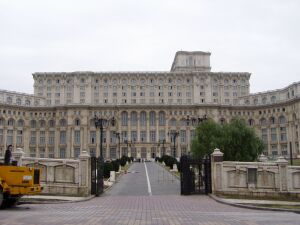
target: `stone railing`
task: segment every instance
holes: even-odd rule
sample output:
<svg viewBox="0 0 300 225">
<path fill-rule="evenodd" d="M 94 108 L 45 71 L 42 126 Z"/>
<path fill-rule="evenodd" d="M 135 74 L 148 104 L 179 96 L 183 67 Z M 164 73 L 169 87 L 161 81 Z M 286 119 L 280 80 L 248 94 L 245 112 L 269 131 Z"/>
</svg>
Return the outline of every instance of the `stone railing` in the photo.
<svg viewBox="0 0 300 225">
<path fill-rule="evenodd" d="M 216 149 L 212 155 L 212 189 L 214 194 L 228 194 L 250 196 L 275 196 L 286 195 L 300 197 L 300 166 L 288 166 L 288 162 L 282 157 L 278 157 L 278 160 L 274 162 L 266 162 L 264 156 L 259 158 L 264 162 L 239 162 L 223 161 L 223 153 L 221 153 L 219 149 Z"/>
<path fill-rule="evenodd" d="M 16 160 L 18 165 L 40 168 L 41 170 L 41 184 L 43 188 L 42 194 L 58 195 L 77 196 L 89 196 L 91 188 L 90 174 L 90 157 L 88 153 L 84 151 L 80 156 L 78 160 L 70 159 L 58 159 L 42 158 L 24 157 L 24 152 L 19 148 L 12 153 L 14 160 Z"/>
</svg>

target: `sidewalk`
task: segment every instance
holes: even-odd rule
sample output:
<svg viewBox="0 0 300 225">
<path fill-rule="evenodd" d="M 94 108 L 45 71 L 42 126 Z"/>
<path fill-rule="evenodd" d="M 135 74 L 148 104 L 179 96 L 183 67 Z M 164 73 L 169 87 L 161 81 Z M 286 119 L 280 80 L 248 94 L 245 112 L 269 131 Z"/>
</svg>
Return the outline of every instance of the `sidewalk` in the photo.
<svg viewBox="0 0 300 225">
<path fill-rule="evenodd" d="M 238 207 L 246 208 L 263 210 L 280 211 L 286 211 L 300 213 L 300 200 L 299 202 L 289 201 L 269 200 L 262 200 L 244 199 L 240 199 L 224 198 L 216 196 L 212 194 L 208 195 L 216 201 L 220 203 L 226 204 Z"/>
<path fill-rule="evenodd" d="M 79 197 L 65 196 L 61 196 L 43 195 L 25 195 L 20 199 L 19 204 L 46 204 L 57 203 L 78 202 L 87 201 L 93 198 L 95 197 L 93 195 L 86 197 Z"/>
</svg>

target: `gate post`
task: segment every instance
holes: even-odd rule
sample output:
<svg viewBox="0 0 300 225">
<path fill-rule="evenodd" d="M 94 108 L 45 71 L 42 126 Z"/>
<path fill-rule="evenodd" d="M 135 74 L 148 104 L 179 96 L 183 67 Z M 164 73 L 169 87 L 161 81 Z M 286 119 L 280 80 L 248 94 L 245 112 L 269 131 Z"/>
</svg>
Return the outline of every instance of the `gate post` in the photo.
<svg viewBox="0 0 300 225">
<path fill-rule="evenodd" d="M 223 161 L 223 157 L 224 153 L 221 152 L 217 147 L 211 155 L 211 161 L 212 159 L 211 167 L 212 185 L 212 193 L 214 193 L 221 190 L 222 188 L 222 173 Z"/>
<path fill-rule="evenodd" d="M 181 186 L 181 195 L 187 195 L 191 194 L 192 182 L 192 178 L 191 174 L 190 169 L 189 159 L 187 155 L 183 155 L 182 157 L 181 155 L 180 162 L 181 170 L 180 174 Z"/>
<path fill-rule="evenodd" d="M 88 152 L 84 150 L 80 155 L 79 158 L 79 177 L 80 177 L 79 181 L 80 191 L 80 195 L 85 196 L 87 196 L 91 194 L 91 183 L 90 164 L 90 156 Z"/>
</svg>

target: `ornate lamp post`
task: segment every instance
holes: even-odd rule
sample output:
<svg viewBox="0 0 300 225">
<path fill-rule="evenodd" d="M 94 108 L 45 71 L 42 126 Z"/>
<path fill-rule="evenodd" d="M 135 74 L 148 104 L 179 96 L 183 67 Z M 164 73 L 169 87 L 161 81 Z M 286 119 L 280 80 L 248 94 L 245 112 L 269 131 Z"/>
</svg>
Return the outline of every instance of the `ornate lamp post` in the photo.
<svg viewBox="0 0 300 225">
<path fill-rule="evenodd" d="M 162 140 L 160 140 L 158 144 L 158 146 L 159 148 L 162 143 L 162 147 L 161 156 L 165 155 L 165 146 L 164 145 L 166 144 L 166 140 L 164 139 Z"/>
<path fill-rule="evenodd" d="M 135 143 L 133 141 L 125 140 L 124 141 L 124 142 L 127 146 L 127 157 L 128 155 L 128 147 L 130 147 Z"/>
<path fill-rule="evenodd" d="M 171 136 L 173 140 L 173 157 L 176 158 L 176 137 L 179 136 L 179 132 L 177 131 L 170 131 L 172 132 L 168 132 L 168 136 Z"/>
<path fill-rule="evenodd" d="M 120 132 L 114 132 L 114 134 L 118 139 L 118 154 L 119 160 L 121 157 L 120 152 L 121 154 L 120 149 Z"/>
<path fill-rule="evenodd" d="M 107 128 L 110 124 L 115 127 L 115 118 L 113 117 L 109 119 L 100 118 L 95 115 L 94 119 L 96 130 L 99 126 L 100 130 L 100 156 L 98 159 L 94 158 L 92 160 L 92 170 L 92 192 L 94 192 L 96 196 L 99 196 L 99 194 L 103 193 L 104 179 L 103 180 L 104 167 L 103 148 L 103 132 L 104 128 Z"/>
</svg>

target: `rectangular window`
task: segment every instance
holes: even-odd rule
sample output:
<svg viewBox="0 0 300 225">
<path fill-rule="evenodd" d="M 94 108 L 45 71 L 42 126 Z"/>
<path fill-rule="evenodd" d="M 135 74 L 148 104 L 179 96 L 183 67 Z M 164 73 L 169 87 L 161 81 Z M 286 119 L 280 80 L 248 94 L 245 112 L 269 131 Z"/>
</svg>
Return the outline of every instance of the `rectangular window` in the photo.
<svg viewBox="0 0 300 225">
<path fill-rule="evenodd" d="M 48 141 L 49 145 L 54 145 L 55 139 L 55 132 L 54 131 L 50 131 L 49 134 L 49 143 Z"/>
<path fill-rule="evenodd" d="M 7 145 L 12 145 L 13 143 L 13 130 L 7 130 L 7 141 L 6 139 Z"/>
<path fill-rule="evenodd" d="M 60 131 L 60 144 L 66 144 L 66 131 Z"/>
<path fill-rule="evenodd" d="M 45 145 L 45 131 L 40 131 L 40 137 L 39 144 L 41 145 Z"/>
<path fill-rule="evenodd" d="M 269 143 L 268 142 L 268 138 L 267 129 L 263 129 L 261 130 L 262 134 L 262 139 L 265 144 Z"/>
<path fill-rule="evenodd" d="M 271 141 L 273 142 L 277 142 L 277 133 L 276 128 L 271 128 Z"/>
<path fill-rule="evenodd" d="M 77 158 L 79 157 L 80 153 L 80 148 L 74 148 L 74 158 L 78 159 Z"/>
<path fill-rule="evenodd" d="M 60 148 L 59 155 L 60 158 L 66 158 L 66 149 L 64 148 Z"/>
<path fill-rule="evenodd" d="M 180 130 L 180 142 L 182 143 L 186 143 L 186 131 L 184 130 Z"/>
<path fill-rule="evenodd" d="M 48 148 L 48 157 L 50 158 L 54 158 L 54 148 Z"/>
<path fill-rule="evenodd" d="M 90 131 L 90 144 L 96 144 L 96 131 Z"/>
<path fill-rule="evenodd" d="M 126 140 L 128 140 L 127 133 L 127 131 L 122 131 L 121 134 L 121 141 L 124 142 Z"/>
<path fill-rule="evenodd" d="M 140 141 L 142 142 L 146 142 L 147 141 L 146 138 L 146 131 L 141 131 L 140 134 Z"/>
<path fill-rule="evenodd" d="M 137 131 L 131 131 L 131 140 L 135 142 L 136 140 L 137 142 Z"/>
<path fill-rule="evenodd" d="M 36 143 L 36 131 L 31 131 L 30 143 L 31 145 L 35 145 Z"/>
<path fill-rule="evenodd" d="M 156 142 L 156 131 L 150 131 L 150 142 Z"/>
<path fill-rule="evenodd" d="M 159 139 L 160 141 L 165 140 L 165 130 L 159 130 Z"/>
<path fill-rule="evenodd" d="M 78 144 L 76 145 L 80 144 L 80 131 L 74 131 L 74 140 L 75 144 Z"/>
<path fill-rule="evenodd" d="M 110 142 L 114 144 L 116 143 L 116 136 L 114 131 L 110 131 Z"/>
<path fill-rule="evenodd" d="M 39 151 L 39 157 L 41 158 L 45 158 L 45 148 L 40 148 Z"/>
<path fill-rule="evenodd" d="M 17 133 L 17 145 L 22 145 L 23 143 L 23 131 L 22 130 L 18 130 Z M 1 144 L 1 139 L 0 142 Z"/>
<path fill-rule="evenodd" d="M 30 157 L 36 157 L 36 149 L 34 148 L 30 148 Z"/>
</svg>

